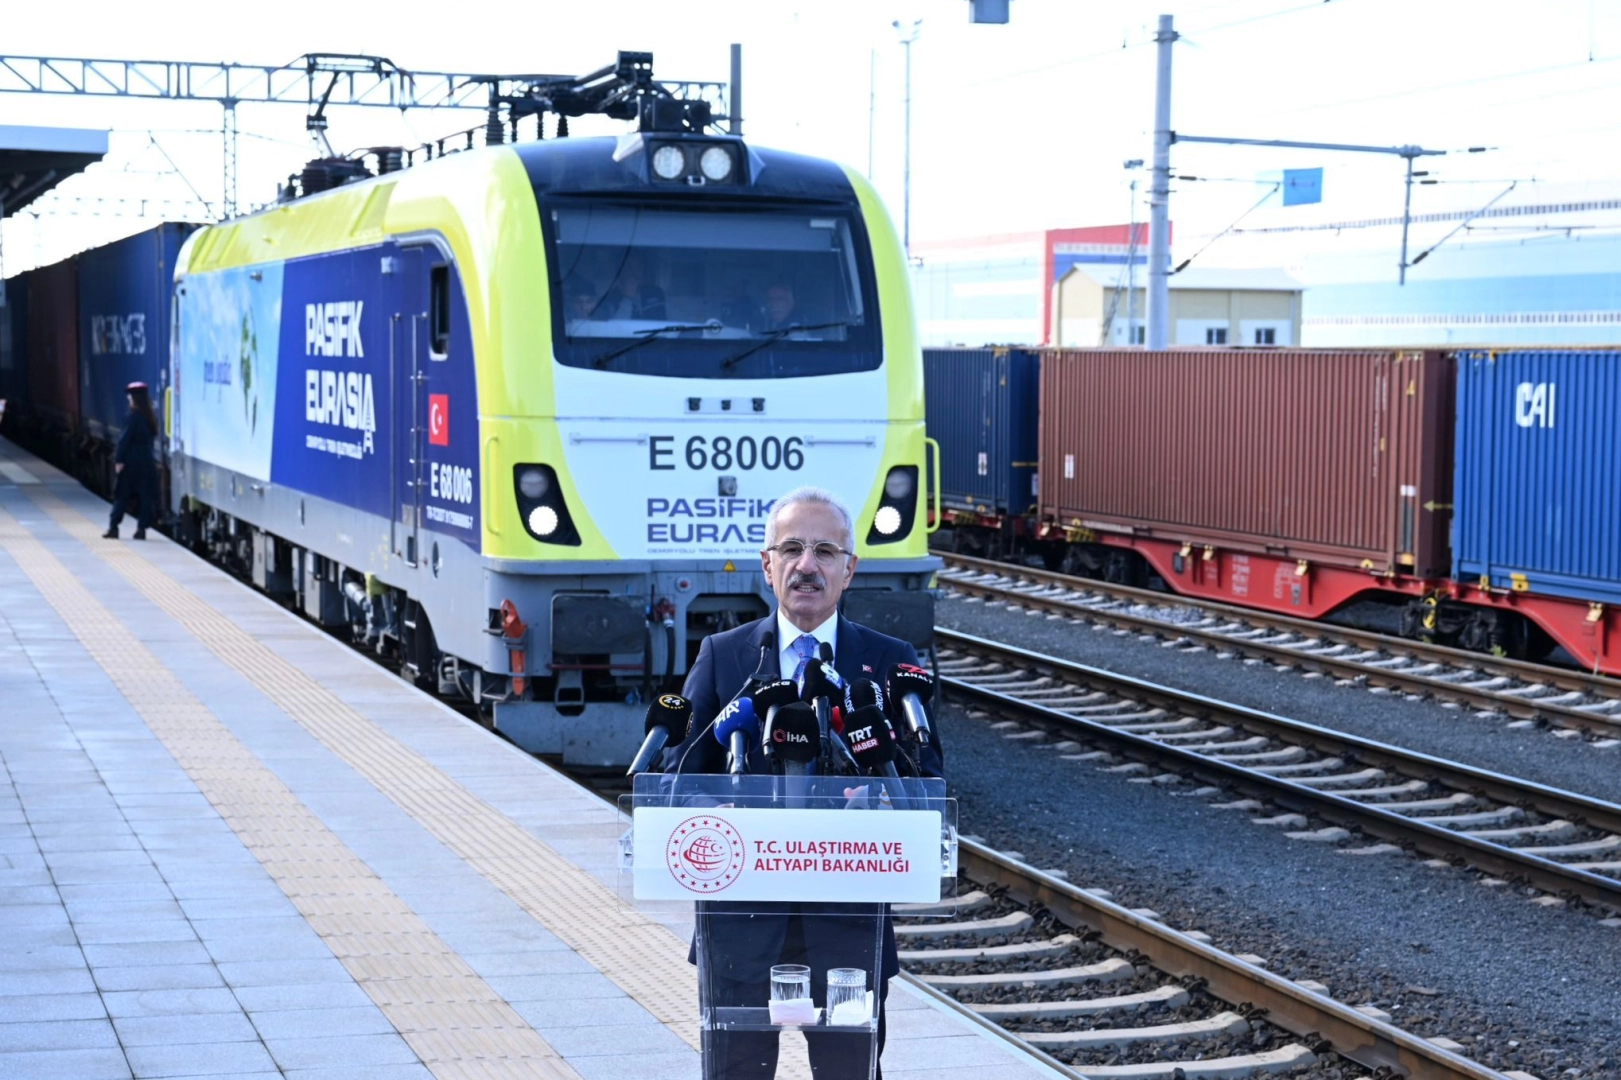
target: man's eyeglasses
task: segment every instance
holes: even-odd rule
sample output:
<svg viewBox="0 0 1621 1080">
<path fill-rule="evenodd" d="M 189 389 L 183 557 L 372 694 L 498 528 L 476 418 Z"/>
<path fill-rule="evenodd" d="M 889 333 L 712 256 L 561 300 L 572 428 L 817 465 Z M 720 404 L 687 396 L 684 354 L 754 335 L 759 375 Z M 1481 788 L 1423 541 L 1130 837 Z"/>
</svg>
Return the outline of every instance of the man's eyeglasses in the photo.
<svg viewBox="0 0 1621 1080">
<path fill-rule="evenodd" d="M 813 545 L 807 545 L 804 541 L 796 539 L 788 539 L 764 549 L 776 553 L 790 563 L 798 562 L 809 546 L 817 563 L 824 566 L 831 566 L 840 555 L 851 556 L 852 552 L 828 541 L 817 542 Z"/>
</svg>

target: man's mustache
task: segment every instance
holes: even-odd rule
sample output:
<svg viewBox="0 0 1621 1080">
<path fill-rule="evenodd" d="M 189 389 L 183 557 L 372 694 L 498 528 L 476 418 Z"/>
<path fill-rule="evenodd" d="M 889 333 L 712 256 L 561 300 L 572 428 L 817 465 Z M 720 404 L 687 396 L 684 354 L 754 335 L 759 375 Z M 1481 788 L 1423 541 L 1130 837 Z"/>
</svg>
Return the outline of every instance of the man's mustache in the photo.
<svg viewBox="0 0 1621 1080">
<path fill-rule="evenodd" d="M 787 586 L 791 589 L 803 583 L 811 584 L 819 588 L 826 588 L 825 579 L 818 573 L 804 573 L 796 571 L 792 574 Z"/>
</svg>

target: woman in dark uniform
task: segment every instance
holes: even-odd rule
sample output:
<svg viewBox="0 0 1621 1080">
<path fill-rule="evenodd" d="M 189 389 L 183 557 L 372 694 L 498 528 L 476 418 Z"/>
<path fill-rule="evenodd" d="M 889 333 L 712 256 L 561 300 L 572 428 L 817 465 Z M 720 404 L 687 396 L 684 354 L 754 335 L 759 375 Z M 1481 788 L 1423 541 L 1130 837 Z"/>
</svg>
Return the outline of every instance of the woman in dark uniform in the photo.
<svg viewBox="0 0 1621 1080">
<path fill-rule="evenodd" d="M 127 388 L 130 410 L 115 450 L 116 483 L 108 529 L 104 537 L 117 540 L 127 501 L 134 500 L 137 525 L 133 539 L 144 540 L 156 510 L 158 478 L 152 449 L 159 429 L 147 386 L 144 382 L 133 382 Z"/>
</svg>

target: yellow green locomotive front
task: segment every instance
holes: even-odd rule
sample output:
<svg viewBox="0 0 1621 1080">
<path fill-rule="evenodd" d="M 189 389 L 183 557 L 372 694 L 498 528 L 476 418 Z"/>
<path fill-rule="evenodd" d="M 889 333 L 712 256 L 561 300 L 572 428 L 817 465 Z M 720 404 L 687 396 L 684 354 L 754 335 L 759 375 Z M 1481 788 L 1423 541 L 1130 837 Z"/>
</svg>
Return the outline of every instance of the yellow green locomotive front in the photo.
<svg viewBox="0 0 1621 1080">
<path fill-rule="evenodd" d="M 347 624 L 426 680 L 495 706 L 496 723 L 525 747 L 581 760 L 626 761 L 640 736 L 645 694 L 681 678 L 703 635 L 768 612 L 771 601 L 758 569 L 766 516 L 775 497 L 806 483 L 835 491 L 852 508 L 861 565 L 846 613 L 912 639 L 926 639 L 933 618 L 925 588 L 936 564 L 926 550 L 922 371 L 902 252 L 888 217 L 864 179 L 825 161 L 751 147 L 731 137 L 642 134 L 529 143 L 465 152 L 314 195 L 194 234 L 182 253 L 176 282 L 172 436 L 175 505 L 187 534 L 325 624 Z"/>
</svg>

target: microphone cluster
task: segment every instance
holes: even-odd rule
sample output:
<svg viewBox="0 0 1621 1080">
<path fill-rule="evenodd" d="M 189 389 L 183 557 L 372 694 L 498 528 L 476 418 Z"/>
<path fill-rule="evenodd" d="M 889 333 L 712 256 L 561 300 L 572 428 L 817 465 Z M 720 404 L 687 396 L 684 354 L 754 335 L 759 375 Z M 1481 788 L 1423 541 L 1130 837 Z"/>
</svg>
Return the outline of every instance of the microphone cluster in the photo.
<svg viewBox="0 0 1621 1080">
<path fill-rule="evenodd" d="M 808 664 L 800 680 L 766 678 L 757 672 L 711 723 L 715 739 L 729 752 L 729 771 L 735 776 L 747 771 L 748 750 L 757 743 L 776 772 L 803 776 L 821 756 L 826 739 L 849 766 L 866 775 L 899 778 L 894 762 L 902 739 L 927 746 L 933 739 L 926 708 L 934 693 L 934 678 L 925 668 L 897 663 L 887 671 L 882 686 L 868 679 L 847 683 L 832 666 L 831 649 L 824 642 L 820 658 Z M 644 724 L 645 739 L 626 775 L 645 772 L 666 746 L 692 737 L 693 704 L 677 694 L 661 694 L 649 706 Z"/>
</svg>

